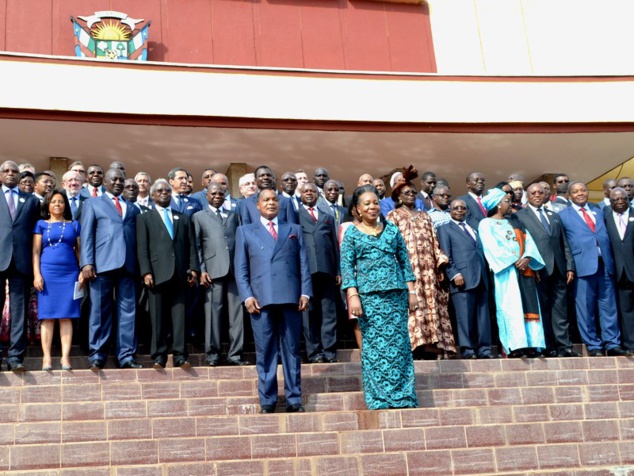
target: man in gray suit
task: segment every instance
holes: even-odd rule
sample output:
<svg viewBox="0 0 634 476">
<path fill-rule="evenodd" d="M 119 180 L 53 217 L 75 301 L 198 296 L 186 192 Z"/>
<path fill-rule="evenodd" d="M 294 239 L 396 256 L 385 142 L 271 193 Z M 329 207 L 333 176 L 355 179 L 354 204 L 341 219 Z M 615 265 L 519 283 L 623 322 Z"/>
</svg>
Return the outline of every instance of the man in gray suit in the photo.
<svg viewBox="0 0 634 476">
<path fill-rule="evenodd" d="M 217 366 L 220 361 L 221 322 L 226 309 L 229 319 L 229 333 L 230 345 L 226 362 L 231 365 L 250 365 L 241 358 L 244 339 L 244 328 L 243 311 L 234 275 L 233 263 L 235 247 L 235 236 L 239 223 L 239 216 L 235 211 L 224 209 L 225 193 L 222 184 L 213 182 L 207 188 L 207 207 L 193 216 L 201 273 L 201 284 L 204 288 L 205 340 L 206 361 L 209 366 Z"/>
<path fill-rule="evenodd" d="M 538 293 L 547 348 L 545 352 L 546 356 L 574 357 L 580 355 L 572 350 L 572 345 L 569 334 L 569 326 L 567 300 L 567 286 L 574 280 L 575 268 L 573 256 L 560 219 L 558 215 L 548 210 L 544 210 L 544 204 L 548 199 L 541 184 L 536 183 L 527 187 L 528 206 L 516 213 L 515 217 L 521 221 L 533 238 L 546 266 L 540 271 L 540 280 L 538 284 Z"/>
</svg>

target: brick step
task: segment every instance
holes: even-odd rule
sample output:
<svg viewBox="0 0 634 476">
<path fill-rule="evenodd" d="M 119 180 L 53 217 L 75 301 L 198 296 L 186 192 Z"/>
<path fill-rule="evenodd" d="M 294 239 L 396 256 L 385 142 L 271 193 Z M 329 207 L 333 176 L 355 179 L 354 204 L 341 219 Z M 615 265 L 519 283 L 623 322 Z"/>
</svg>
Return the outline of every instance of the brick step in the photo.
<svg viewBox="0 0 634 476">
<path fill-rule="evenodd" d="M 351 476 L 376 474 L 384 476 L 419 475 L 426 476 L 516 474 L 599 475 L 630 475 L 634 469 L 634 443 L 630 441 L 600 441 L 466 448 L 418 449 L 374 452 L 372 445 L 365 440 L 357 441 L 354 436 L 331 434 L 288 438 L 270 441 L 265 437 L 255 437 L 249 449 L 217 444 L 214 438 L 145 440 L 126 442 L 77 443 L 42 445 L 36 450 L 31 446 L 0 447 L 0 469 L 10 474 L 49 474 L 90 476 L 95 475 L 122 475 L 238 475 L 289 474 L 310 476 L 314 474 Z M 224 456 L 228 450 L 235 455 L 234 459 L 219 460 L 217 456 Z M 382 447 L 390 447 L 389 441 Z"/>
</svg>

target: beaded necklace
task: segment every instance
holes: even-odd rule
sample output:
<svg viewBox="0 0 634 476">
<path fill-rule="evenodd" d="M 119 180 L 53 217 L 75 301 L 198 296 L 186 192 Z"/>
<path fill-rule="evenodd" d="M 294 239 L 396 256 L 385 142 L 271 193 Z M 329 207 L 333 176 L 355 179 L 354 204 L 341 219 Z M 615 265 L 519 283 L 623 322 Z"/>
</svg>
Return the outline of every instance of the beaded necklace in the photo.
<svg viewBox="0 0 634 476">
<path fill-rule="evenodd" d="M 52 223 L 54 222 L 48 222 L 47 231 L 47 237 L 48 245 L 53 248 L 57 247 L 62 241 L 63 239 L 66 223 L 66 221 L 62 221 L 62 228 L 60 237 L 58 241 L 54 244 L 51 242 L 51 231 Z"/>
</svg>

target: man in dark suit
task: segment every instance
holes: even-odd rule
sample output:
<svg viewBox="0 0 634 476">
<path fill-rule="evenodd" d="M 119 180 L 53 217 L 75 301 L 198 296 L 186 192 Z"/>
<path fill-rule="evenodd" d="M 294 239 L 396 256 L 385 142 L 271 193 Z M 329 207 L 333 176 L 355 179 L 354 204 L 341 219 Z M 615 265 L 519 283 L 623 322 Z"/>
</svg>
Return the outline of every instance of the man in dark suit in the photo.
<svg viewBox="0 0 634 476">
<path fill-rule="evenodd" d="M 634 214 L 630 207 L 629 198 L 626 191 L 619 187 L 615 187 L 610 193 L 611 208 L 604 208 L 606 226 L 614 257 L 615 265 L 615 278 L 623 347 L 630 352 L 634 352 Z"/>
<path fill-rule="evenodd" d="M 105 175 L 106 192 L 101 196 L 86 200 L 83 206 L 81 221 L 81 253 L 80 266 L 85 279 L 89 282 L 91 301 L 89 324 L 89 358 L 91 370 L 98 371 L 104 367 L 108 354 L 108 345 L 113 326 L 112 306 L 113 300 L 117 307 L 116 352 L 119 365 L 123 368 L 140 368 L 135 359 L 136 348 L 135 325 L 135 307 L 136 303 L 135 282 L 138 275 L 138 267 L 136 253 L 136 219 L 140 212 L 138 208 L 125 202 L 121 197 L 125 180 L 124 174 L 119 169 L 109 169 Z"/>
<path fill-rule="evenodd" d="M 339 266 L 339 252 L 334 217 L 317 208 L 319 194 L 317 186 L 313 183 L 305 183 L 300 191 L 303 203 L 298 212 L 299 219 L 308 254 L 312 282 L 313 296 L 310 311 L 304 311 L 303 318 L 304 335 L 306 343 L 306 353 L 310 363 L 337 362 L 336 354 L 337 350 L 337 330 L 336 285 L 340 285 L 341 281 Z"/>
<path fill-rule="evenodd" d="M 604 347 L 608 356 L 632 355 L 621 348 L 614 282 L 615 267 L 609 237 L 607 232 L 603 214 L 597 207 L 591 209 L 588 205 L 588 193 L 586 185 L 580 182 L 571 182 L 569 186 L 569 193 L 572 204 L 559 213 L 574 259 L 577 277 L 574 281 L 574 291 L 578 325 L 581 337 L 587 348 L 590 356 L 601 356 Z M 597 306 L 599 313 L 598 319 L 601 329 L 601 336 L 597 335 L 595 312 Z"/>
<path fill-rule="evenodd" d="M 552 201 L 552 207 L 554 212 L 558 213 L 562 210 L 570 206 L 570 201 L 568 198 L 568 188 L 570 181 L 568 175 L 561 173 L 554 175 L 553 184 L 555 192 L 555 196 Z"/>
<path fill-rule="evenodd" d="M 85 199 L 102 196 L 106 189 L 103 184 L 104 180 L 104 172 L 102 167 L 96 164 L 90 165 L 87 170 L 87 185 L 81 189 L 81 196 Z"/>
<path fill-rule="evenodd" d="M 20 176 L 18 165 L 12 161 L 5 161 L 0 167 L 0 174 L 3 196 L 0 200 L 0 254 L 0 309 L 4 308 L 6 298 L 5 285 L 7 279 L 9 284 L 10 312 L 11 322 L 9 347 L 7 357 L 7 369 L 21 373 L 26 370 L 23 360 L 26 350 L 26 326 L 28 298 L 33 281 L 32 254 L 32 239 L 34 227 L 40 215 L 40 201 L 32 195 L 20 191 L 18 187 Z"/>
<path fill-rule="evenodd" d="M 281 177 L 281 183 L 282 195 L 290 200 L 296 212 L 301 204 L 301 197 L 296 194 L 298 187 L 298 181 L 296 175 L 290 171 L 286 171 Z"/>
<path fill-rule="evenodd" d="M 604 208 L 607 207 L 609 208 L 611 204 L 610 199 L 610 194 L 612 190 L 618 185 L 615 179 L 606 179 L 603 183 L 603 192 L 605 198 L 598 203 L 599 208 L 603 211 Z"/>
<path fill-rule="evenodd" d="M 239 201 L 236 209 L 240 216 L 242 224 L 258 223 L 260 216 L 257 206 L 257 194 Z M 263 165 L 255 169 L 255 175 L 256 185 L 259 191 L 270 189 L 276 190 L 276 176 L 270 167 Z M 278 220 L 298 224 L 297 214 L 290 199 L 280 194 L 279 199 L 279 211 Z"/>
<path fill-rule="evenodd" d="M 169 183 L 172 189 L 170 209 L 191 216 L 202 209 L 202 207 L 199 201 L 189 196 L 188 172 L 184 168 L 176 167 L 168 172 L 168 177 Z"/>
<path fill-rule="evenodd" d="M 456 315 L 458 340 L 462 358 L 469 359 L 479 358 L 484 359 L 495 358 L 491 351 L 491 328 L 488 305 L 488 294 L 489 284 L 486 264 L 480 239 L 476 230 L 465 221 L 467 210 L 465 202 L 459 198 L 450 203 L 449 211 L 452 220 L 437 229 L 439 245 L 449 259 L 449 264 L 446 271 L 448 277 L 451 296 Z"/>
<path fill-rule="evenodd" d="M 235 271 L 240 296 L 250 314 L 255 342 L 258 377 L 258 390 L 262 413 L 271 413 L 275 411 L 278 393 L 276 372 L 280 350 L 282 359 L 287 412 L 304 412 L 301 402 L 301 361 L 300 344 L 302 323 L 301 312 L 307 309 L 312 290 L 308 258 L 300 225 L 278 221 L 279 198 L 274 189 L 264 189 L 258 194 L 257 207 L 261 215 L 258 221 L 238 228 L 236 236 Z"/>
<path fill-rule="evenodd" d="M 335 218 L 335 226 L 337 233 L 342 222 L 349 221 L 349 214 L 345 208 L 338 204 L 339 192 L 339 185 L 337 181 L 333 180 L 329 180 L 324 184 L 325 204 L 324 211 L 326 211 Z"/>
<path fill-rule="evenodd" d="M 569 333 L 567 286 L 573 281 L 575 273 L 575 264 L 566 235 L 559 216 L 551 211 L 544 209 L 544 203 L 549 199 L 542 186 L 537 183 L 533 183 L 526 190 L 528 202 L 527 206 L 515 214 L 531 234 L 546 266 L 540 270 L 540 279 L 538 283 L 538 292 L 546 343 L 545 355 L 552 357 L 558 356 L 565 357 L 577 357 L 581 355 L 573 351 Z"/>
<path fill-rule="evenodd" d="M 431 171 L 425 171 L 421 177 L 421 190 L 416 197 L 423 202 L 425 206 L 425 210 L 428 211 L 434 206 L 433 198 L 432 195 L 437 182 L 437 178 L 435 173 Z"/>
<path fill-rule="evenodd" d="M 74 220 L 80 220 L 82 205 L 86 198 L 81 195 L 81 176 L 79 172 L 73 171 L 67 171 L 62 177 L 62 186 L 69 201 L 72 216 Z"/>
<path fill-rule="evenodd" d="M 467 207 L 467 219 L 477 224 L 483 219 L 486 218 L 486 212 L 482 204 L 481 199 L 485 189 L 485 184 L 486 182 L 484 176 L 478 172 L 471 172 L 466 178 L 466 184 L 468 189 L 468 193 L 457 198 L 464 201 Z"/>
<path fill-rule="evenodd" d="M 173 367 L 190 368 L 185 339 L 185 298 L 187 286 L 193 286 L 197 283 L 199 266 L 195 243 L 194 228 L 189 216 L 170 209 L 171 187 L 167 181 L 160 179 L 151 186 L 150 193 L 154 202 L 153 209 L 137 217 L 137 249 L 140 271 L 144 284 L 149 290 L 149 306 L 152 325 L 151 356 L 155 361 L 154 368 L 160 369 L 166 366 L 168 347 L 167 336 L 171 329 L 172 337 Z"/>
<path fill-rule="evenodd" d="M 205 343 L 206 362 L 210 366 L 217 366 L 220 361 L 221 333 L 225 312 L 228 316 L 229 346 L 226 362 L 230 365 L 249 365 L 248 361 L 242 360 L 244 337 L 244 327 L 243 310 L 234 275 L 233 265 L 235 250 L 235 237 L 239 222 L 239 216 L 233 211 L 224 209 L 225 193 L 222 184 L 212 182 L 208 187 L 207 195 L 208 199 L 207 207 L 193 216 L 198 254 L 201 272 L 201 284 L 204 289 Z"/>
</svg>

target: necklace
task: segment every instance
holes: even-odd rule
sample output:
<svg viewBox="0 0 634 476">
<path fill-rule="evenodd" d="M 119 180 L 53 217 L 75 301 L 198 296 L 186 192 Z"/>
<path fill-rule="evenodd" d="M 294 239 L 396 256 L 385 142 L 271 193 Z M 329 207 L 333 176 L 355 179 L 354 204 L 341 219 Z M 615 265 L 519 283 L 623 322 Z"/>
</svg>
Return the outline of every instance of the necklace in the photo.
<svg viewBox="0 0 634 476">
<path fill-rule="evenodd" d="M 48 245 L 53 248 L 57 247 L 62 241 L 63 239 L 66 223 L 66 221 L 62 221 L 62 228 L 60 237 L 58 241 L 54 244 L 51 242 L 51 233 L 52 223 L 54 222 L 48 222 L 47 231 L 47 237 Z"/>
<path fill-rule="evenodd" d="M 380 223 L 377 221 L 374 226 L 375 227 L 371 228 L 368 226 L 362 221 L 361 223 L 360 221 L 361 226 L 363 227 L 367 234 L 374 236 L 378 235 L 380 231 Z"/>
</svg>

